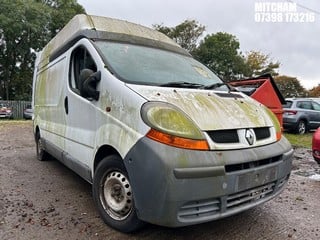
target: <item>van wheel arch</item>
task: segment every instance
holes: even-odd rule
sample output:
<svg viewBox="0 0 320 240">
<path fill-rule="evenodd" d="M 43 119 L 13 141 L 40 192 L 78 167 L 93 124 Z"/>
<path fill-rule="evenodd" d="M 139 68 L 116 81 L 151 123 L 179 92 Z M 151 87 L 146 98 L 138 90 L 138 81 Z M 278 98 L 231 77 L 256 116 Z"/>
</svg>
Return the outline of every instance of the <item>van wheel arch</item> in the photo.
<svg viewBox="0 0 320 240">
<path fill-rule="evenodd" d="M 39 127 L 37 125 L 36 129 L 34 137 L 35 137 L 36 147 L 36 155 L 38 160 L 40 161 L 44 161 L 48 159 L 49 157 L 49 155 L 45 150 L 43 146 L 43 143 L 41 139 L 41 136 Z"/>
<path fill-rule="evenodd" d="M 120 156 L 119 152 L 114 148 L 112 146 L 106 145 L 102 145 L 98 150 L 95 156 L 94 165 L 93 173 L 94 172 L 95 172 L 97 167 L 102 160 L 106 157 L 112 155 L 116 155 Z"/>
</svg>

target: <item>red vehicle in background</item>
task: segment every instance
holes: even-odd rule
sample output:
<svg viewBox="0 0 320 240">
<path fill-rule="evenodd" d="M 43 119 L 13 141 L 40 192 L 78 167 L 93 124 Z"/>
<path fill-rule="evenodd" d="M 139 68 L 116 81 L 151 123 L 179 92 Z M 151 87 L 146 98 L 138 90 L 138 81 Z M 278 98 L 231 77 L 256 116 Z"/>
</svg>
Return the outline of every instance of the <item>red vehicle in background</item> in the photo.
<svg viewBox="0 0 320 240">
<path fill-rule="evenodd" d="M 320 164 L 320 129 L 319 127 L 313 135 L 312 144 L 312 154 L 315 161 L 319 164 Z"/>
<path fill-rule="evenodd" d="M 0 118 L 6 118 L 13 119 L 13 112 L 11 107 L 5 104 L 1 103 L 0 104 Z"/>
</svg>

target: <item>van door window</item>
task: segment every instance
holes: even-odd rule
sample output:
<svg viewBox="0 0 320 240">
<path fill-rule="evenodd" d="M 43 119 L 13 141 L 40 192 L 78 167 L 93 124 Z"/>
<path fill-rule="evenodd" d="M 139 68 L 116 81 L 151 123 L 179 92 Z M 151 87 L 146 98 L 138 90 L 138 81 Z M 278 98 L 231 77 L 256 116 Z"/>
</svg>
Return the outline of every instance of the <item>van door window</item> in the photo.
<svg viewBox="0 0 320 240">
<path fill-rule="evenodd" d="M 81 82 L 86 79 L 82 79 L 87 75 L 88 78 L 92 73 L 97 72 L 97 68 L 95 63 L 89 52 L 83 47 L 78 47 L 78 48 L 74 50 L 71 56 L 70 68 L 69 73 L 69 80 L 70 88 L 75 92 L 80 95 L 81 91 Z M 81 74 L 81 78 L 80 75 L 81 72 L 84 72 Z"/>
</svg>

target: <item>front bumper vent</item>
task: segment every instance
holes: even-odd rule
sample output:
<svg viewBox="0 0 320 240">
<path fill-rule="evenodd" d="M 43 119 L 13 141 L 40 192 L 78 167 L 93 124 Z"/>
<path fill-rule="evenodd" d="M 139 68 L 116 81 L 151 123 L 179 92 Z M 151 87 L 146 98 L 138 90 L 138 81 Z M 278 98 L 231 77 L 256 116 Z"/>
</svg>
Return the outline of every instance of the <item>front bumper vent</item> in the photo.
<svg viewBox="0 0 320 240">
<path fill-rule="evenodd" d="M 274 181 L 264 185 L 238 192 L 228 195 L 206 200 L 192 201 L 185 204 L 180 208 L 177 214 L 179 221 L 184 222 L 195 222 L 210 219 L 217 219 L 223 216 L 228 216 L 254 206 L 262 202 L 266 198 L 274 196 L 280 192 L 288 178 L 288 176 L 278 181 Z"/>
<path fill-rule="evenodd" d="M 228 174 L 229 173 L 237 171 L 245 170 L 258 167 L 267 165 L 281 161 L 282 161 L 282 155 L 278 155 L 273 157 L 261 160 L 248 162 L 233 164 L 225 165 L 225 170 Z"/>
</svg>

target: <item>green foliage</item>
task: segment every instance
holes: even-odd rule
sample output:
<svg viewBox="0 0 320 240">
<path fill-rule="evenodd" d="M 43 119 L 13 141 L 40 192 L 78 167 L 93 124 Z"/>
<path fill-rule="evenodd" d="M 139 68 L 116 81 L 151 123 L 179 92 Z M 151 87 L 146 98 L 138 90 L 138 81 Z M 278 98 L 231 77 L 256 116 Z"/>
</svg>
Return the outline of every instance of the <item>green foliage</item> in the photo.
<svg viewBox="0 0 320 240">
<path fill-rule="evenodd" d="M 197 45 L 198 40 L 205 30 L 205 27 L 194 20 L 185 20 L 185 21 L 173 28 L 167 27 L 162 24 L 155 24 L 154 23 L 153 28 L 163 33 L 174 40 L 182 47 L 187 50 L 187 51 L 192 52 L 194 51 Z"/>
<path fill-rule="evenodd" d="M 278 75 L 276 70 L 280 67 L 280 62 L 272 62 L 269 56 L 257 51 L 251 51 L 245 55 L 244 57 L 240 51 L 240 44 L 237 38 L 229 33 L 219 32 L 215 34 L 208 35 L 201 41 L 199 47 L 197 44 L 199 38 L 205 30 L 205 27 L 194 20 L 185 20 L 184 22 L 172 28 L 165 26 L 162 24 L 158 24 L 152 25 L 155 29 L 165 34 L 176 41 L 181 46 L 186 49 L 200 61 L 216 72 L 221 78 L 227 81 L 241 78 L 254 77 L 264 74 L 269 73 L 274 76 Z"/>
<path fill-rule="evenodd" d="M 84 9 L 73 0 L 57 0 L 53 1 L 27 0 L 0 0 L 0 99 L 15 100 L 30 100 L 32 89 L 32 79 L 35 56 L 35 51 L 41 50 L 50 39 L 77 13 L 84 13 Z"/>
<path fill-rule="evenodd" d="M 45 43 L 46 31 L 45 24 L 41 24 L 44 22 L 48 22 L 49 16 L 46 12 L 43 4 L 28 0 L 24 1 L 20 0 L 16 1 L 2 0 L 0 2 L 0 30 L 1 34 L 0 51 L 0 64 L 1 68 L 0 77 L 1 94 L 2 98 L 9 99 L 9 97 L 13 97 L 23 94 L 24 90 L 31 93 L 31 87 L 32 71 L 29 70 L 33 64 L 35 57 L 31 50 L 31 49 L 40 50 L 41 45 Z M 45 33 L 39 36 L 39 32 Z"/>
<path fill-rule="evenodd" d="M 290 97 L 307 97 L 308 95 L 308 93 L 300 83 L 298 79 L 294 77 L 284 76 L 276 76 L 275 79 L 277 86 L 282 94 L 285 98 Z"/>
<path fill-rule="evenodd" d="M 210 68 L 214 70 L 220 77 L 227 81 L 235 79 L 242 75 L 244 71 L 245 65 L 244 59 L 240 52 L 240 44 L 237 38 L 229 33 L 219 32 L 215 34 L 208 35 L 202 40 L 199 46 L 193 53 L 196 58 L 200 61 L 205 64 Z"/>
<path fill-rule="evenodd" d="M 245 64 L 247 68 L 243 71 L 247 71 L 246 70 L 248 71 L 243 74 L 247 77 L 256 77 L 264 74 L 269 73 L 273 76 L 277 76 L 279 74 L 275 71 L 280 67 L 280 62 L 272 62 L 269 55 L 266 55 L 258 51 L 251 51 L 246 54 L 245 59 Z"/>
<path fill-rule="evenodd" d="M 53 0 L 55 1 L 49 0 L 51 1 L 45 1 L 48 6 L 51 6 L 51 17 L 52 21 L 49 22 L 49 30 L 51 34 L 51 38 L 53 38 L 70 19 L 77 14 L 84 13 L 86 13 L 85 12 L 84 8 L 80 5 L 78 4 L 76 0 Z"/>
</svg>

